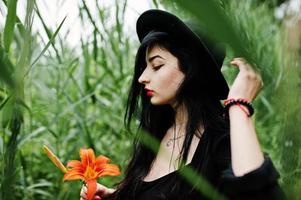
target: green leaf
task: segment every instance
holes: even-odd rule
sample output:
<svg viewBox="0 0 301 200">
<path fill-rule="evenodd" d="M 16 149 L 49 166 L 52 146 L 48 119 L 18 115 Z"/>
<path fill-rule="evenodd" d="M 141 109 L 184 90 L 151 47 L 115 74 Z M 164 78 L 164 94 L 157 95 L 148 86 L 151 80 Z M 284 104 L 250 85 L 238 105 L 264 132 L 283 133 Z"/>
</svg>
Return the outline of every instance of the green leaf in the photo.
<svg viewBox="0 0 301 200">
<path fill-rule="evenodd" d="M 245 49 L 241 38 L 237 31 L 234 27 L 229 18 L 225 13 L 225 12 L 216 0 L 209 1 L 203 0 L 188 0 L 184 1 L 180 0 L 177 0 L 178 5 L 196 17 L 198 21 L 201 25 L 205 25 L 204 29 L 206 29 L 206 36 L 216 40 L 228 43 L 233 49 L 238 56 L 243 57 L 250 59 L 248 54 Z"/>
<path fill-rule="evenodd" d="M 48 42 L 41 52 L 37 57 L 32 63 L 29 69 L 26 73 L 25 76 L 29 73 L 32 68 L 40 58 L 42 56 L 43 56 L 46 51 L 53 42 L 61 28 L 67 16 L 64 17 L 64 18 L 57 29 Z"/>
<path fill-rule="evenodd" d="M 6 104 L 11 97 L 12 96 L 7 96 L 5 100 L 0 104 L 0 112 L 2 109 Z"/>
<path fill-rule="evenodd" d="M 14 32 L 14 28 L 16 20 L 16 14 L 17 0 L 9 0 L 8 3 L 8 10 L 5 24 L 4 31 L 4 47 L 7 53 L 9 50 L 10 46 L 13 39 Z"/>
<path fill-rule="evenodd" d="M 10 86 L 12 87 L 14 86 L 14 82 L 12 77 L 13 67 L 14 69 L 13 65 L 9 59 L 7 54 L 4 49 L 0 46 L 0 80 L 2 80 Z"/>
<path fill-rule="evenodd" d="M 37 8 L 35 9 L 38 16 L 40 20 L 47 35 L 48 39 L 51 39 L 53 35 L 52 32 L 47 26 L 40 13 L 38 6 L 36 5 L 35 7 Z M 55 41 L 53 40 L 51 43 L 51 45 L 53 48 L 56 54 L 57 60 L 58 58 L 59 63 L 61 63 L 61 58 L 57 49 L 55 45 Z"/>
</svg>

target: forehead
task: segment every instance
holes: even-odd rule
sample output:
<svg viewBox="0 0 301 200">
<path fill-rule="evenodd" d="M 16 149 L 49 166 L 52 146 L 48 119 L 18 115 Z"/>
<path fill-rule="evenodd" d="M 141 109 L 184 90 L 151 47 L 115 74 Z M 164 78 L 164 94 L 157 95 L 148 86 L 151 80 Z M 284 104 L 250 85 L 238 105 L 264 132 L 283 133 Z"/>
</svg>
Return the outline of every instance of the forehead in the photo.
<svg viewBox="0 0 301 200">
<path fill-rule="evenodd" d="M 168 58 L 169 54 L 170 54 L 168 50 L 165 49 L 165 48 L 158 45 L 155 45 L 147 47 L 146 52 L 146 59 L 147 63 L 149 59 L 150 58 L 154 56 L 159 55 L 164 58 Z"/>
</svg>

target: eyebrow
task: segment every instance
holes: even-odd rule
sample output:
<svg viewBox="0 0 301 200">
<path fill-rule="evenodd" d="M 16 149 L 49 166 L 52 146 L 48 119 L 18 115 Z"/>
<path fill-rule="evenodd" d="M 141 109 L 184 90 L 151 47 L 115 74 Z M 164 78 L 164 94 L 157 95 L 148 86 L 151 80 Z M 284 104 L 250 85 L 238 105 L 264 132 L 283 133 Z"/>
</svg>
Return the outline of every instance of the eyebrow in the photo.
<svg viewBox="0 0 301 200">
<path fill-rule="evenodd" d="M 166 60 L 159 55 L 156 55 L 154 56 L 149 58 L 148 61 L 151 62 L 152 61 L 156 58 L 160 58 L 164 60 Z"/>
</svg>

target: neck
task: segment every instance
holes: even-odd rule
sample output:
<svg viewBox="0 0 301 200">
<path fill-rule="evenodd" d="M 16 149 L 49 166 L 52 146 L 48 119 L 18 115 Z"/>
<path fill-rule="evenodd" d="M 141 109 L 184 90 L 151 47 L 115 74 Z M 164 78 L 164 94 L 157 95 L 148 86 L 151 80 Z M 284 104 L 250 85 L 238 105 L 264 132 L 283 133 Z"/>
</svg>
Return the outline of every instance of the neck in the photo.
<svg viewBox="0 0 301 200">
<path fill-rule="evenodd" d="M 175 124 L 172 126 L 177 134 L 176 135 L 176 136 L 181 135 L 181 133 L 185 132 L 185 130 L 187 123 L 188 119 L 188 115 L 186 107 L 182 104 L 183 105 L 176 106 L 172 105 L 172 106 L 175 111 Z M 181 130 L 183 131 L 180 131 Z"/>
<path fill-rule="evenodd" d="M 175 124 L 173 124 L 172 129 L 173 127 L 175 132 L 179 134 L 174 135 L 177 137 L 182 134 L 186 132 L 186 127 L 188 120 L 188 112 L 186 106 L 183 104 L 177 106 L 176 107 L 174 103 L 172 106 L 175 111 Z M 204 128 L 202 123 L 200 123 L 198 128 L 200 129 L 198 130 L 203 130 L 203 128 Z"/>
</svg>

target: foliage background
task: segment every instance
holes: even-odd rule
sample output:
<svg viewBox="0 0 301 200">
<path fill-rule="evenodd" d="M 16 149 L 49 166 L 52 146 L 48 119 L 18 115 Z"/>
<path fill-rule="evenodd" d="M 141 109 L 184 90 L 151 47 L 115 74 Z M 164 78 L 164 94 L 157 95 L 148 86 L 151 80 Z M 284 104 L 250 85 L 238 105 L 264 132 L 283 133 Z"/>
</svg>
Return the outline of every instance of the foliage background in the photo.
<svg viewBox="0 0 301 200">
<path fill-rule="evenodd" d="M 109 8 L 95 1 L 94 5 L 97 10 L 97 15 L 92 15 L 90 9 L 83 0 L 78 3 L 79 16 L 82 26 L 91 28 L 93 32 L 87 35 L 74 47 L 70 47 L 66 41 L 68 34 L 63 35 L 57 34 L 64 25 L 64 19 L 54 31 L 47 25 L 34 1 L 27 0 L 25 21 L 21 21 L 16 12 L 17 0 L 2 1 L 8 11 L 5 17 L 5 26 L 0 28 L 0 112 L 1 116 L 0 141 L 0 166 L 1 172 L 0 199 L 79 199 L 80 182 L 63 183 L 61 174 L 42 152 L 43 143 L 47 145 L 66 163 L 70 159 L 78 159 L 79 147 L 92 147 L 97 154 L 106 155 L 124 170 L 130 155 L 133 132 L 129 133 L 124 129 L 123 121 L 126 99 L 131 78 L 138 41 L 136 37 L 127 33 L 125 29 L 124 16 L 127 6 L 127 0 L 116 1 L 114 6 Z M 256 113 L 255 118 L 258 135 L 264 152 L 268 152 L 281 176 L 280 183 L 292 200 L 301 196 L 297 189 L 301 187 L 300 146 L 301 102 L 298 94 L 301 90 L 300 46 L 291 44 L 299 44 L 300 40 L 293 40 L 292 35 L 301 33 L 286 25 L 291 16 L 281 19 L 275 19 L 274 10 L 284 1 L 233 0 L 229 1 L 221 1 L 225 17 L 233 24 L 233 29 L 238 35 L 226 39 L 245 48 L 245 56 L 255 62 L 262 75 L 265 86 L 255 102 Z M 185 5 L 179 1 L 151 1 L 153 8 L 167 9 L 184 18 L 193 15 L 199 20 L 201 15 L 196 16 L 193 7 L 200 5 L 206 6 L 206 1 L 186 1 Z M 230 46 L 224 64 L 223 71 L 230 84 L 237 72 L 228 67 L 230 59 L 241 54 L 234 46 Z M 207 23 L 213 25 L 213 30 L 218 30 L 216 34 L 220 37 L 227 33 L 219 22 L 215 22 L 210 10 L 202 14 Z M 47 36 L 47 41 L 37 32 L 32 31 L 33 20 L 40 20 Z M 103 178 L 102 183 L 110 187 L 123 178 L 121 177 Z"/>
</svg>

